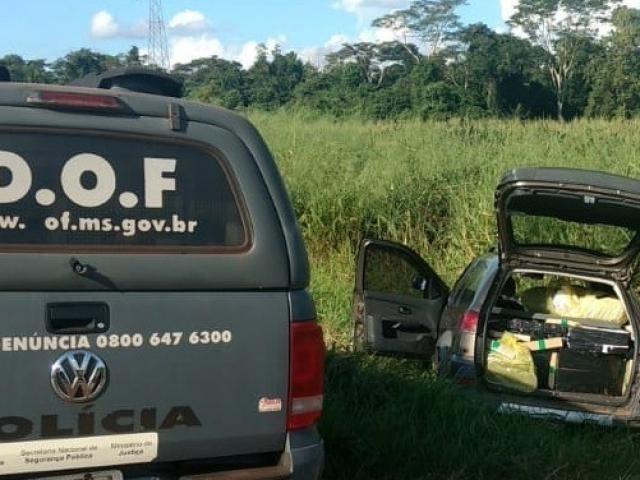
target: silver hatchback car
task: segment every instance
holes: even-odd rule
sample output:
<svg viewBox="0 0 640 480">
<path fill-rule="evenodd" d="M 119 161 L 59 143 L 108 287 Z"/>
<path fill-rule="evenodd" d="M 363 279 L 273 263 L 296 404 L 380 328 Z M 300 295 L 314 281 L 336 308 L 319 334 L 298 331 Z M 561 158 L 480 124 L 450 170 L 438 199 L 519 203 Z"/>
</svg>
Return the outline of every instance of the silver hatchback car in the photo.
<svg viewBox="0 0 640 480">
<path fill-rule="evenodd" d="M 380 240 L 364 239 L 359 253 L 354 298 L 353 340 L 356 346 L 376 353 L 431 358 L 439 374 L 449 376 L 459 383 L 476 387 L 503 410 L 581 422 L 637 424 L 640 420 L 640 395 L 637 357 L 640 308 L 631 283 L 640 246 L 640 181 L 604 173 L 569 169 L 532 168 L 510 171 L 496 187 L 496 209 L 499 239 L 497 249 L 473 260 L 451 289 L 417 253 L 403 245 Z"/>
</svg>

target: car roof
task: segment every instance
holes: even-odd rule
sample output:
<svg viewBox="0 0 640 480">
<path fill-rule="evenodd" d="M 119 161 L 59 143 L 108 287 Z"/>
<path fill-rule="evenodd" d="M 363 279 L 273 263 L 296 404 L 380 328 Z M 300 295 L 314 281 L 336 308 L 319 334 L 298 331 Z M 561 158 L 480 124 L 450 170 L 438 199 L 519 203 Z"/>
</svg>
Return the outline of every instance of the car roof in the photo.
<svg viewBox="0 0 640 480">
<path fill-rule="evenodd" d="M 515 183 L 524 182 L 582 185 L 590 186 L 597 189 L 601 189 L 621 191 L 640 196 L 640 180 L 633 179 L 628 177 L 596 171 L 566 168 L 520 168 L 511 170 L 502 179 L 499 186 Z"/>
</svg>

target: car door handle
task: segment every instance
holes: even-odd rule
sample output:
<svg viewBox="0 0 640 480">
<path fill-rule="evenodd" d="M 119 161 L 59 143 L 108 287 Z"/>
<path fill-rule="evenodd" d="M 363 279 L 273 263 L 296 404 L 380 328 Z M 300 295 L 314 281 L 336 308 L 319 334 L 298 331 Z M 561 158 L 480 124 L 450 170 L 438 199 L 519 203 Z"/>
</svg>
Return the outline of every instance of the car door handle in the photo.
<svg viewBox="0 0 640 480">
<path fill-rule="evenodd" d="M 412 310 L 410 307 L 404 306 L 400 306 L 398 309 L 399 314 L 408 315 L 412 314 Z"/>
</svg>

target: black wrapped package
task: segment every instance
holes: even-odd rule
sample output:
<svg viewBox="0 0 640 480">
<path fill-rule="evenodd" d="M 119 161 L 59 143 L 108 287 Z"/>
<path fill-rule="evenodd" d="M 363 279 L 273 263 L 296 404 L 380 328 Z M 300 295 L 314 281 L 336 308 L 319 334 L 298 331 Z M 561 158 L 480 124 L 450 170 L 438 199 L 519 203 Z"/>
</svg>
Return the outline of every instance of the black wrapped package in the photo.
<svg viewBox="0 0 640 480">
<path fill-rule="evenodd" d="M 613 355 L 598 355 L 584 354 L 565 349 L 558 352 L 558 364 L 555 376 L 555 390 L 562 392 L 597 394 L 616 396 L 621 396 L 625 372 L 626 362 L 624 358 Z"/>
<path fill-rule="evenodd" d="M 538 380 L 538 389 L 548 389 L 548 381 L 551 361 L 552 351 L 546 350 L 548 351 L 540 351 L 532 352 L 532 356 L 533 358 L 536 371 L 536 375 Z"/>
<path fill-rule="evenodd" d="M 530 336 L 532 340 L 539 340 L 547 338 L 559 337 L 563 337 L 567 334 L 568 328 L 562 324 L 552 324 L 530 319 L 524 319 L 514 318 L 507 321 L 507 328 L 510 332 L 522 334 Z"/>
<path fill-rule="evenodd" d="M 571 327 L 567 335 L 566 340 L 567 348 L 580 352 L 598 354 L 607 354 L 627 356 L 631 350 L 631 346 L 630 333 L 625 330 L 619 329 L 604 329 L 575 327 Z"/>
<path fill-rule="evenodd" d="M 515 318 L 507 321 L 507 328 L 510 332 L 522 334 L 530 336 L 532 340 L 535 340 L 544 338 L 544 324 L 540 322 L 533 320 Z"/>
</svg>

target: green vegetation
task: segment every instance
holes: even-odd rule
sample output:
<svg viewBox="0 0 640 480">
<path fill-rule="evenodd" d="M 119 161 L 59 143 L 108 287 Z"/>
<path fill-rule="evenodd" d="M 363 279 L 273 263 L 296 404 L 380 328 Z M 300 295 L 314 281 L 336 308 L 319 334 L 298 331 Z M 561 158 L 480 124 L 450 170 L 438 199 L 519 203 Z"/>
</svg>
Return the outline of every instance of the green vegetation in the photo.
<svg viewBox="0 0 640 480">
<path fill-rule="evenodd" d="M 254 65 L 245 72 L 239 64 L 217 58 L 201 59 L 175 67 L 174 72 L 184 79 L 188 96 L 234 108 L 249 107 L 272 110 L 284 106 L 302 107 L 326 114 L 344 117 L 356 115 L 368 119 L 413 118 L 427 119 L 504 117 L 569 119 L 582 117 L 629 118 L 640 114 L 640 65 L 637 53 L 640 42 L 640 10 L 617 6 L 617 0 L 520 0 L 510 23 L 527 38 L 508 33 L 499 33 L 483 24 L 462 25 L 456 12 L 465 0 L 413 0 L 407 9 L 394 11 L 375 20 L 372 26 L 394 30 L 400 40 L 380 43 L 362 42 L 347 44 L 323 58 L 319 67 L 304 63 L 295 53 L 263 50 Z M 610 29 L 607 35 L 598 35 L 595 23 Z"/>
<path fill-rule="evenodd" d="M 319 113 L 343 117 L 357 116 L 367 119 L 445 119 L 457 117 L 478 118 L 546 118 L 571 119 L 586 117 L 631 118 L 640 115 L 640 10 L 619 5 L 621 0 L 520 0 L 509 23 L 517 30 L 502 34 L 483 24 L 462 25 L 458 13 L 465 0 L 411 0 L 406 9 L 395 10 L 374 20 L 372 27 L 395 31 L 396 40 L 379 43 L 367 42 L 347 43 L 324 57 L 305 63 L 296 53 L 262 47 L 254 64 L 246 70 L 239 63 L 216 57 L 198 58 L 187 64 L 174 65 L 172 73 L 184 80 L 185 92 L 189 98 L 218 104 L 228 108 L 274 110 L 284 107 L 305 108 Z M 100 73 L 110 68 L 146 64 L 146 59 L 134 45 L 126 54 L 110 55 L 85 49 L 74 51 L 50 63 L 40 59 L 28 60 L 12 53 L 0 58 L 0 65 L 8 68 L 17 82 L 68 83 L 89 73 Z"/>
<path fill-rule="evenodd" d="M 640 467 L 638 432 L 556 424 L 491 413 L 474 399 L 463 395 L 447 382 L 436 380 L 425 363 L 350 354 L 348 349 L 351 301 L 357 245 L 363 235 L 405 242 L 415 248 L 451 283 L 470 259 L 495 244 L 494 188 L 505 171 L 516 166 L 562 166 L 602 170 L 640 178 L 640 141 L 638 121 L 581 121 L 563 124 L 552 121 L 470 121 L 424 122 L 416 120 L 377 123 L 321 117 L 307 112 L 255 113 L 250 114 L 276 155 L 302 225 L 312 260 L 312 288 L 332 352 L 328 361 L 326 407 L 322 428 L 328 454 L 327 479 L 517 478 L 582 479 L 637 478 Z"/>
</svg>

